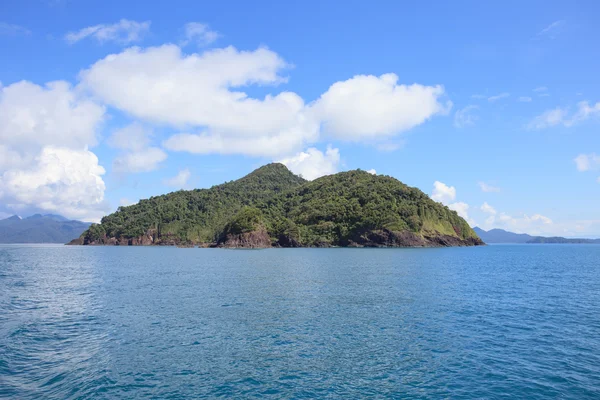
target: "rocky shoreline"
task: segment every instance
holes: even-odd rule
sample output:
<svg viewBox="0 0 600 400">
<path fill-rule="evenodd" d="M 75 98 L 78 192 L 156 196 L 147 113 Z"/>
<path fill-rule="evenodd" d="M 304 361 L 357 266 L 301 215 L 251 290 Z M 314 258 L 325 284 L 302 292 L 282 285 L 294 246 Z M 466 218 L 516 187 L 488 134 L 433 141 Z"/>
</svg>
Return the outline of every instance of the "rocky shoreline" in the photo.
<svg viewBox="0 0 600 400">
<path fill-rule="evenodd" d="M 421 236 L 411 232 L 396 232 L 385 229 L 368 231 L 356 237 L 340 243 L 333 243 L 322 242 L 312 246 L 306 246 L 302 245 L 292 238 L 285 236 L 281 236 L 274 241 L 269 235 L 265 228 L 240 234 L 229 234 L 215 242 L 192 242 L 169 236 L 159 238 L 154 231 L 149 231 L 144 235 L 133 238 L 124 238 L 104 237 L 96 241 L 89 241 L 82 237 L 73 240 L 66 245 L 105 246 L 174 246 L 184 248 L 196 247 L 207 248 L 252 249 L 275 248 L 299 248 L 303 247 L 318 248 L 347 247 L 352 248 L 394 248 L 461 247 L 486 245 L 481 239 L 477 238 L 462 239 L 454 236 L 439 234 L 425 235 Z"/>
</svg>

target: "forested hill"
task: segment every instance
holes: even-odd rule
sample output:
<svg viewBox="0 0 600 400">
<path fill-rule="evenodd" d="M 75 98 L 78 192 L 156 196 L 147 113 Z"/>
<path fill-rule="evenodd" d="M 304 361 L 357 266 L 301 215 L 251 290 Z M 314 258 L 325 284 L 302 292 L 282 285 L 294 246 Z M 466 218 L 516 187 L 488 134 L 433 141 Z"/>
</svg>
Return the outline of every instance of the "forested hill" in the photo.
<svg viewBox="0 0 600 400">
<path fill-rule="evenodd" d="M 74 244 L 167 245 L 191 245 L 232 247 L 379 246 L 439 246 L 483 244 L 477 235 L 457 213 L 434 201 L 418 189 L 409 187 L 392 177 L 376 176 L 360 170 L 345 172 L 327 176 L 308 182 L 290 172 L 284 165 L 275 163 L 261 167 L 243 178 L 207 189 L 175 192 L 141 201 L 137 204 L 121 208 L 116 212 L 103 218 L 100 224 L 91 226 Z"/>
</svg>

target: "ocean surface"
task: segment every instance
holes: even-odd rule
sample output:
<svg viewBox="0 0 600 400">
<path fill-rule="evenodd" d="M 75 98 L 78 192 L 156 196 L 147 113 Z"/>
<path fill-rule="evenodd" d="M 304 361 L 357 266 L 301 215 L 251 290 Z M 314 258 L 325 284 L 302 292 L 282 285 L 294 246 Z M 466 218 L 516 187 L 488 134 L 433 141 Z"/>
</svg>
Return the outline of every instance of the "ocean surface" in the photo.
<svg viewBox="0 0 600 400">
<path fill-rule="evenodd" d="M 28 399 L 251 398 L 525 398 L 600 399 L 600 245 L 496 245 L 474 248 L 416 249 L 286 249 L 250 250 L 186 249 L 155 247 L 76 247 L 45 245 L 0 245 L 0 398 Z"/>
</svg>

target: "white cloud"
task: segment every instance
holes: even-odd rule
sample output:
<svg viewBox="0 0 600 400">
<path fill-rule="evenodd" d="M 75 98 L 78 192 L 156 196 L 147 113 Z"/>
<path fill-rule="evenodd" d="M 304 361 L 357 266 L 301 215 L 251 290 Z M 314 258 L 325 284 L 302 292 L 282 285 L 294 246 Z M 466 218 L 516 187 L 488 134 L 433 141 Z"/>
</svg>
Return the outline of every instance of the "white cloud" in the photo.
<svg viewBox="0 0 600 400">
<path fill-rule="evenodd" d="M 569 121 L 566 121 L 566 126 L 570 126 L 586 120 L 591 117 L 600 115 L 600 101 L 590 106 L 589 102 L 583 101 L 578 103 L 578 109 L 576 113 L 572 117 Z"/>
<path fill-rule="evenodd" d="M 117 155 L 113 161 L 113 169 L 117 172 L 128 173 L 149 172 L 157 169 L 160 163 L 167 159 L 167 154 L 160 148 L 150 146 L 150 139 L 152 132 L 145 128 L 140 124 L 135 122 L 127 126 L 114 132 L 108 140 L 108 144 L 116 148 L 124 150 L 121 154 Z"/>
<path fill-rule="evenodd" d="M 591 105 L 586 100 L 578 103 L 576 112 L 569 115 L 568 109 L 560 108 L 549 110 L 534 118 L 527 126 L 530 129 L 542 129 L 561 125 L 565 127 L 570 127 L 582 122 L 592 117 L 600 115 L 600 102 Z"/>
<path fill-rule="evenodd" d="M 130 173 L 149 172 L 157 169 L 160 163 L 167 159 L 167 154 L 162 149 L 155 147 L 149 147 L 138 151 L 124 153 L 116 157 L 113 161 L 113 168 L 115 172 L 126 173 Z"/>
<path fill-rule="evenodd" d="M 498 213 L 500 214 L 490 216 L 486 221 L 486 228 L 493 227 L 505 229 L 512 232 L 519 233 L 526 233 L 534 235 L 549 234 L 556 231 L 553 221 L 547 217 L 539 214 L 535 214 L 531 216 L 524 214 L 518 217 L 514 217 L 505 213 Z"/>
<path fill-rule="evenodd" d="M 527 96 L 522 96 L 518 98 L 518 101 L 521 102 L 531 102 L 532 100 L 532 98 Z"/>
<path fill-rule="evenodd" d="M 22 81 L 5 87 L 0 87 L 0 140 L 3 145 L 10 146 L 16 150 L 39 149 L 44 146 L 56 144 L 73 148 L 82 148 L 96 144 L 96 130 L 104 118 L 105 108 L 75 94 L 68 82 L 60 81 L 51 82 L 42 87 L 27 81 Z"/>
<path fill-rule="evenodd" d="M 459 216 L 460 216 L 466 220 L 469 219 L 468 212 L 469 208 L 470 208 L 468 204 L 463 202 L 456 202 L 451 204 L 450 205 L 449 203 L 448 208 L 457 212 Z"/>
<path fill-rule="evenodd" d="M 200 132 L 188 132 L 177 134 L 165 141 L 164 146 L 171 150 L 203 154 L 213 153 L 238 154 L 273 157 L 298 151 L 305 143 L 314 141 L 318 136 L 318 123 L 308 117 L 303 99 L 293 92 L 283 92 L 276 95 L 267 95 L 263 100 L 252 98 L 235 88 L 256 84 L 277 84 L 286 80 L 278 73 L 287 67 L 287 63 L 275 53 L 265 48 L 260 48 L 254 51 L 239 51 L 232 47 L 207 51 L 201 54 L 184 55 L 176 45 L 166 45 L 146 49 L 132 48 L 99 61 L 81 74 L 83 84 L 108 103 L 137 117 L 148 121 L 168 124 L 177 127 L 202 127 Z"/>
<path fill-rule="evenodd" d="M 31 31 L 26 28 L 19 25 L 6 23 L 7 22 L 0 22 L 0 35 L 16 36 L 17 35 L 31 35 Z"/>
<path fill-rule="evenodd" d="M 440 202 L 444 204 L 447 204 L 452 201 L 456 199 L 456 191 L 455 187 L 447 185 L 438 181 L 434 181 L 434 189 L 432 193 L 431 198 L 435 201 Z"/>
<path fill-rule="evenodd" d="M 139 22 L 125 19 L 121 19 L 119 22 L 112 24 L 101 24 L 84 28 L 78 31 L 69 33 L 65 35 L 65 39 L 68 43 L 73 44 L 88 37 L 96 39 L 98 42 L 103 43 L 111 41 L 123 44 L 128 44 L 139 41 L 149 32 L 151 21 Z"/>
<path fill-rule="evenodd" d="M 98 159 L 87 147 L 97 144 L 96 130 L 104 118 L 105 109 L 73 90 L 67 82 L 60 81 L 47 83 L 44 87 L 24 81 L 0 88 L 0 202 L 7 208 L 14 210 L 27 209 L 60 213 L 70 218 L 87 219 L 98 219 L 105 209 L 103 197 L 105 187 L 102 177 L 104 170 L 98 163 Z"/>
<path fill-rule="evenodd" d="M 422 123 L 433 115 L 448 111 L 449 105 L 444 106 L 437 101 L 444 93 L 442 86 L 398 85 L 396 75 L 360 76 L 332 85 L 322 97 L 308 106 L 296 93 L 283 91 L 275 95 L 268 94 L 262 99 L 250 97 L 239 88 L 255 85 L 277 85 L 287 80 L 281 74 L 289 65 L 273 51 L 263 48 L 252 51 L 239 51 L 232 47 L 209 50 L 199 54 L 183 54 L 177 45 L 165 45 L 145 49 L 133 48 L 108 56 L 81 73 L 82 86 L 109 104 L 142 120 L 174 126 L 183 131 L 164 141 L 164 146 L 170 150 L 204 154 L 214 153 L 274 157 L 287 157 L 319 139 L 321 125 L 329 134 L 351 140 L 356 140 L 377 136 L 393 135 Z"/>
<path fill-rule="evenodd" d="M 564 120 L 567 114 L 566 110 L 559 108 L 555 108 L 557 109 L 549 110 L 536 117 L 527 125 L 529 129 L 542 129 L 554 126 L 561 124 Z"/>
<path fill-rule="evenodd" d="M 472 111 L 478 109 L 478 106 L 474 105 L 469 105 L 461 109 L 456 111 L 454 119 L 454 127 L 461 128 L 474 125 L 475 121 L 477 120 L 477 116 L 473 115 Z"/>
<path fill-rule="evenodd" d="M 477 183 L 478 184 L 483 192 L 500 192 L 501 189 L 498 187 L 493 186 L 481 181 Z"/>
<path fill-rule="evenodd" d="M 487 202 L 484 202 L 480 208 L 483 212 L 488 214 L 495 215 L 496 215 L 497 212 L 494 207 L 490 206 Z"/>
<path fill-rule="evenodd" d="M 533 91 L 538 93 L 542 92 L 546 92 L 548 89 L 548 88 L 544 86 L 539 86 L 541 87 L 537 87 L 533 89 Z"/>
<path fill-rule="evenodd" d="M 558 20 L 553 22 L 537 33 L 537 37 L 547 37 L 551 39 L 554 39 L 562 30 L 565 24 L 565 20 Z"/>
<path fill-rule="evenodd" d="M 577 156 L 574 160 L 576 164 L 577 170 L 582 172 L 584 171 L 595 170 L 600 169 L 600 155 L 596 155 L 594 152 L 590 154 L 581 154 Z"/>
<path fill-rule="evenodd" d="M 487 97 L 484 95 L 478 94 L 475 94 L 471 95 L 471 98 L 476 99 L 484 99 Z"/>
<path fill-rule="evenodd" d="M 185 187 L 188 181 L 191 176 L 191 174 L 190 170 L 186 168 L 187 169 L 180 170 L 177 175 L 171 178 L 167 179 L 163 181 L 163 184 L 174 187 L 181 188 Z"/>
<path fill-rule="evenodd" d="M 506 92 L 502 93 L 500 93 L 500 94 L 488 97 L 488 101 L 490 102 L 494 102 L 501 99 L 506 98 L 510 96 L 510 94 Z"/>
<path fill-rule="evenodd" d="M 315 148 L 308 148 L 305 152 L 301 152 L 292 157 L 280 160 L 279 162 L 287 166 L 294 173 L 303 177 L 308 180 L 312 180 L 325 175 L 329 175 L 337 172 L 340 161 L 339 149 L 328 146 L 326 152 L 324 153 Z"/>
<path fill-rule="evenodd" d="M 138 122 L 135 122 L 123 128 L 116 130 L 108 139 L 107 143 L 113 147 L 125 150 L 140 150 L 149 147 L 151 132 Z"/>
<path fill-rule="evenodd" d="M 214 42 L 221 36 L 218 32 L 210 30 L 209 26 L 206 24 L 195 22 L 191 22 L 186 24 L 184 28 L 185 32 L 185 39 L 182 44 L 184 46 L 189 44 L 193 42 L 200 46 L 206 46 Z"/>
<path fill-rule="evenodd" d="M 375 169 L 370 169 L 365 172 L 367 172 L 373 175 L 376 175 L 377 173 Z"/>
<path fill-rule="evenodd" d="M 378 137 L 391 136 L 410 129 L 421 124 L 436 114 L 445 114 L 450 110 L 451 103 L 441 104 L 440 99 L 444 94 L 443 86 L 426 86 L 418 84 L 406 85 L 398 85 L 398 75 L 390 73 L 379 76 L 367 75 L 358 75 L 348 80 L 334 83 L 312 106 L 317 119 L 322 122 L 324 132 L 332 136 L 346 140 L 361 140 Z"/>
<path fill-rule="evenodd" d="M 0 199 L 6 204 L 14 204 L 24 206 L 29 206 L 49 212 L 58 213 L 70 218 L 90 220 L 97 220 L 104 214 L 106 210 L 103 198 L 105 186 L 101 176 L 106 172 L 98 163 L 98 158 L 92 152 L 85 150 L 75 150 L 63 147 L 45 146 L 37 157 L 26 167 L 5 170 L 0 176 Z"/>
</svg>

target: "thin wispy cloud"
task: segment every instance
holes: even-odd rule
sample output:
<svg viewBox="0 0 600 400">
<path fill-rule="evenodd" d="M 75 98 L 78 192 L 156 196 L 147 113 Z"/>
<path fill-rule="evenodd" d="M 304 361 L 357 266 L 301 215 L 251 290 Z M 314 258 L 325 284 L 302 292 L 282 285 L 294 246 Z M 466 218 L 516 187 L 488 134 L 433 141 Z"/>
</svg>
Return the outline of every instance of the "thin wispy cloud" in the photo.
<svg viewBox="0 0 600 400">
<path fill-rule="evenodd" d="M 506 98 L 510 96 L 510 94 L 506 92 L 493 96 L 488 97 L 488 101 L 490 102 L 494 102 L 501 99 Z"/>
<path fill-rule="evenodd" d="M 565 20 L 558 20 L 553 22 L 538 32 L 536 36 L 537 38 L 541 38 L 545 37 L 550 39 L 554 39 L 564 28 L 565 24 Z"/>
<path fill-rule="evenodd" d="M 532 100 L 532 98 L 527 96 L 522 96 L 518 98 L 518 101 L 521 102 L 531 102 Z"/>
<path fill-rule="evenodd" d="M 586 101 L 578 102 L 577 109 L 574 113 L 570 113 L 568 108 L 562 108 L 558 107 L 554 109 L 548 110 L 534 118 L 527 126 L 528 129 L 535 129 L 535 130 L 548 128 L 558 126 L 560 125 L 568 128 L 594 117 L 600 116 L 600 102 L 591 105 Z"/>
<path fill-rule="evenodd" d="M 457 128 L 462 128 L 474 125 L 477 118 L 473 113 L 474 110 L 478 109 L 478 106 L 474 105 L 469 105 L 461 109 L 456 111 L 454 118 L 454 126 Z"/>
<path fill-rule="evenodd" d="M 180 45 L 185 46 L 191 43 L 195 43 L 199 46 L 203 47 L 209 45 L 217 40 L 221 35 L 217 31 L 211 30 L 207 24 L 200 23 L 196 22 L 189 22 L 184 27 L 185 35 L 185 39 Z"/>
<path fill-rule="evenodd" d="M 24 27 L 16 24 L 11 24 L 4 22 L 0 22 L 0 35 L 14 36 L 19 35 L 30 35 L 31 31 Z"/>
<path fill-rule="evenodd" d="M 490 185 L 482 181 L 481 180 L 478 184 L 480 188 L 483 192 L 489 193 L 494 192 L 499 192 L 502 190 L 498 187 L 496 187 L 492 185 Z"/>
<path fill-rule="evenodd" d="M 149 32 L 151 21 L 139 22 L 125 19 L 121 19 L 119 22 L 112 24 L 101 24 L 84 28 L 75 32 L 70 32 L 65 35 L 65 39 L 69 44 L 73 44 L 87 38 L 92 38 L 101 43 L 111 42 L 115 42 L 126 45 L 134 42 L 138 42 Z"/>
<path fill-rule="evenodd" d="M 544 86 L 539 86 L 541 87 L 537 87 L 533 89 L 533 91 L 538 93 L 542 92 L 546 92 L 548 89 L 548 88 Z"/>
</svg>

